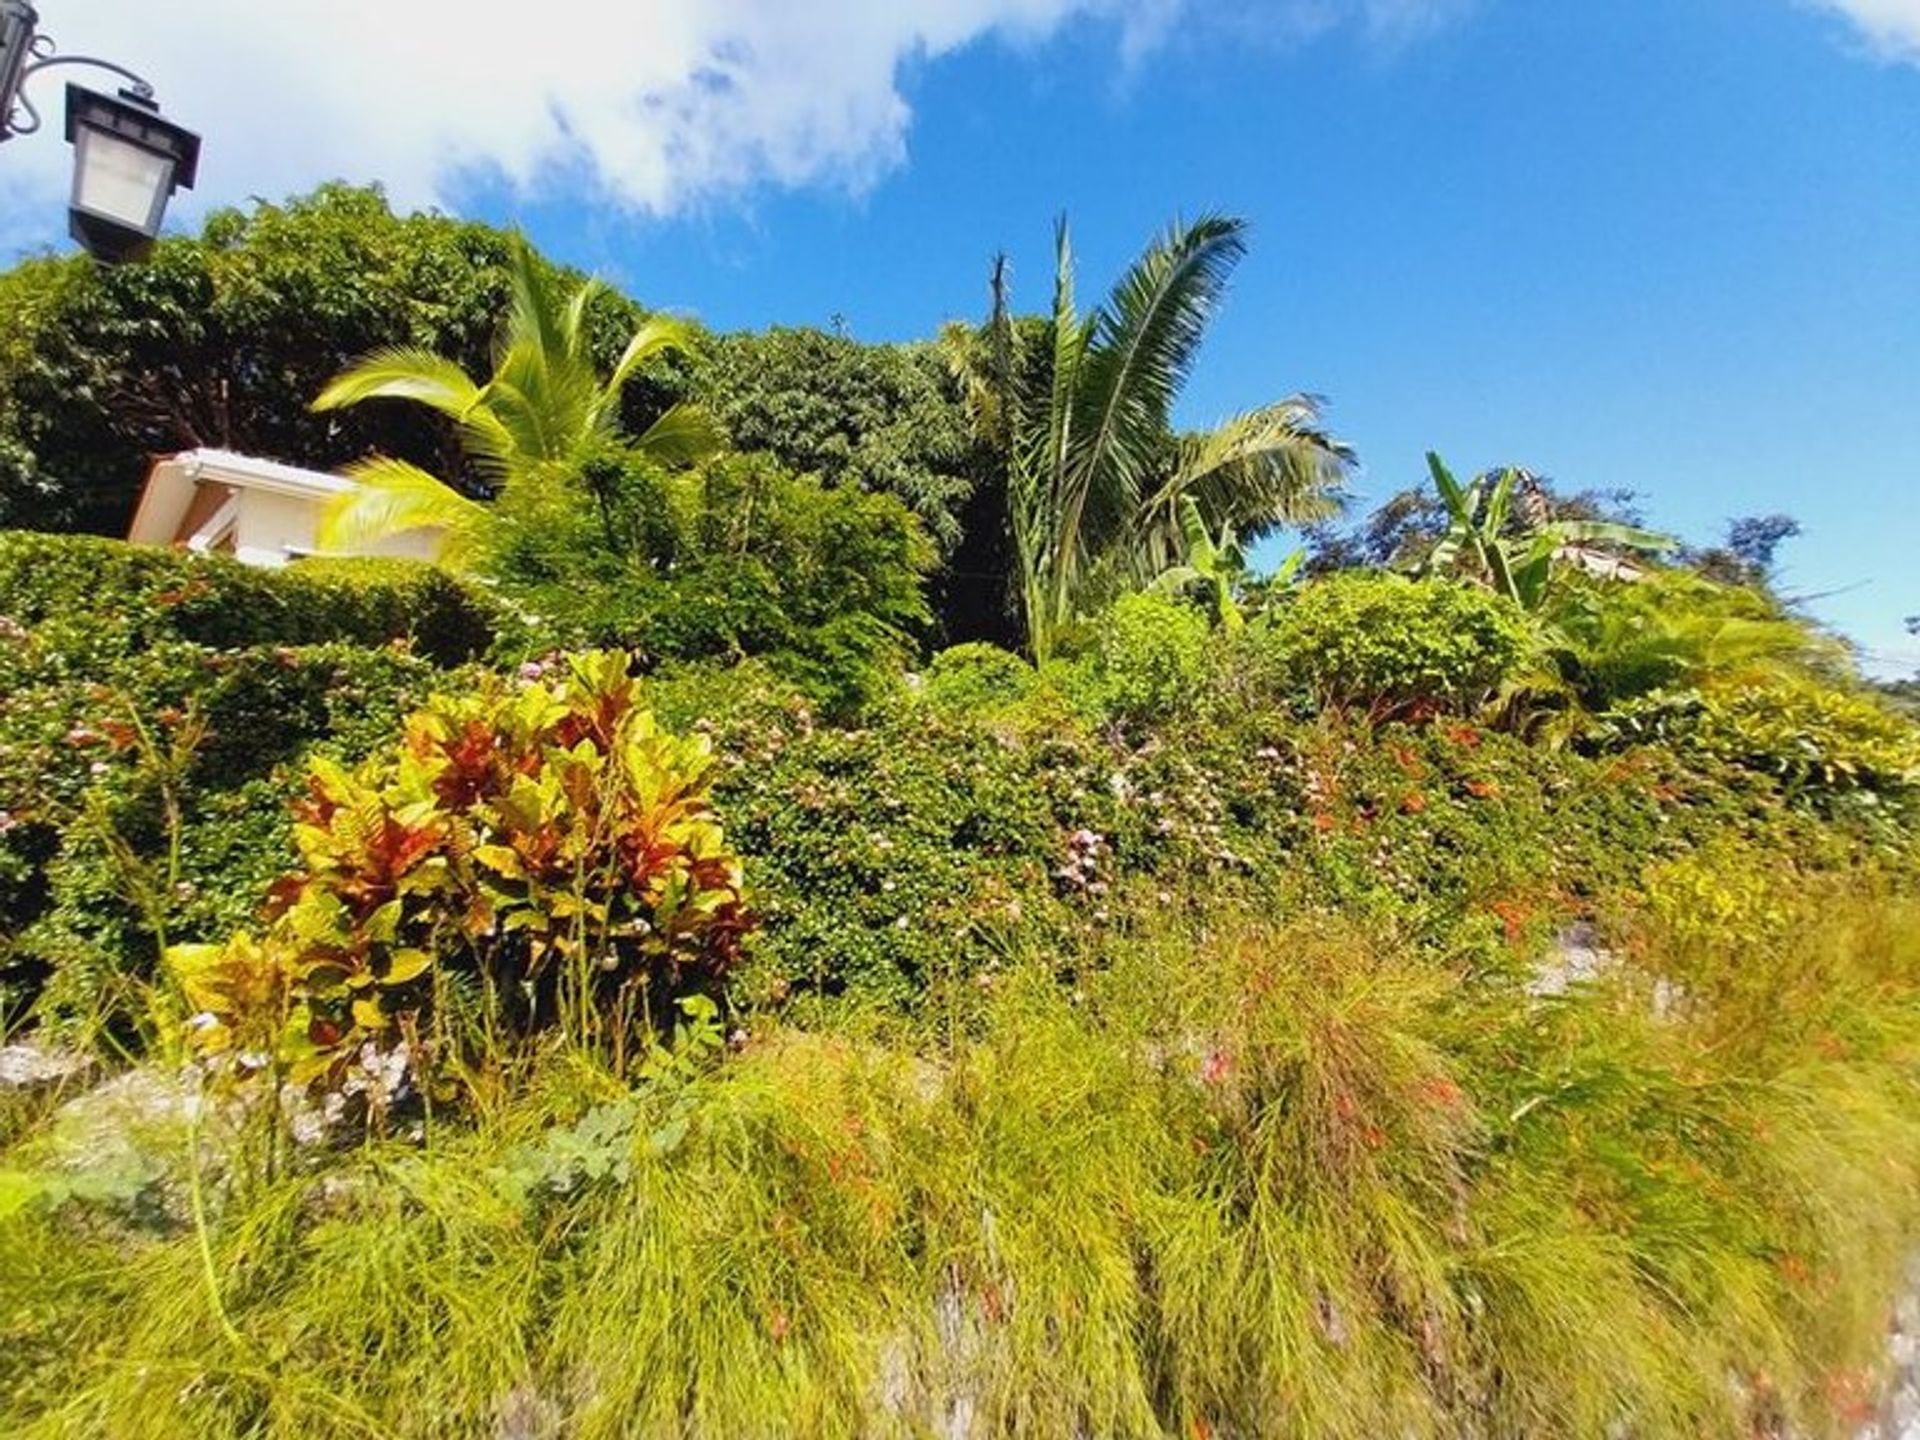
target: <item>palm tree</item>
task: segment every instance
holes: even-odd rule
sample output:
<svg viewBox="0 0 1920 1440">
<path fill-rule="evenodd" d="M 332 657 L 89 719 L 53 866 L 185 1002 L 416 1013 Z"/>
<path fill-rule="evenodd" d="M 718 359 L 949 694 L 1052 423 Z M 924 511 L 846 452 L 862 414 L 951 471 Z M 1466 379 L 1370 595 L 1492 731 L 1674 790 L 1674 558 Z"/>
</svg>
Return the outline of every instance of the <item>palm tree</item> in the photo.
<svg viewBox="0 0 1920 1440">
<path fill-rule="evenodd" d="M 1253 541 L 1278 526 L 1326 516 L 1352 461 L 1351 451 L 1320 429 L 1317 402 L 1300 394 L 1236 417 L 1210 432 L 1174 433 L 1169 417 L 1234 268 L 1245 253 L 1244 222 L 1207 215 L 1189 225 L 1175 224 L 1132 265 L 1103 304 L 1084 316 L 1076 310 L 1070 233 L 1064 218 L 1057 225 L 1054 298 L 1050 318 L 1040 325 L 1015 322 L 1004 256 L 992 268 L 992 311 L 984 331 L 950 326 L 944 342 L 980 434 L 1003 468 L 1008 526 L 1016 559 L 1015 598 L 1034 659 L 1049 658 L 1062 631 L 1106 594 L 1147 584 L 1170 565 L 1185 561 L 1184 501 L 1197 505 L 1202 533 L 1234 532 Z"/>
<path fill-rule="evenodd" d="M 586 313 L 598 287 L 589 281 L 563 296 L 522 237 L 514 236 L 508 266 L 511 301 L 491 378 L 478 384 L 455 363 L 423 348 L 395 347 L 370 353 L 336 378 L 312 404 L 320 412 L 378 399 L 404 399 L 427 405 L 453 421 L 464 450 L 481 476 L 507 496 L 520 492 L 548 493 L 575 477 L 595 458 L 617 451 L 669 464 L 691 463 L 713 452 L 721 443 L 717 428 L 704 411 L 686 404 L 672 406 L 635 439 L 620 435 L 619 406 L 623 388 L 645 362 L 667 350 L 688 348 L 692 332 L 684 323 L 661 315 L 648 318 L 632 336 L 609 375 L 601 377 L 591 352 Z M 320 541 L 329 549 L 350 550 L 403 531 L 434 528 L 442 534 L 442 559 L 466 564 L 502 522 L 493 507 L 474 501 L 412 463 L 375 455 L 347 468 L 357 485 L 332 501 L 322 519 Z"/>
</svg>

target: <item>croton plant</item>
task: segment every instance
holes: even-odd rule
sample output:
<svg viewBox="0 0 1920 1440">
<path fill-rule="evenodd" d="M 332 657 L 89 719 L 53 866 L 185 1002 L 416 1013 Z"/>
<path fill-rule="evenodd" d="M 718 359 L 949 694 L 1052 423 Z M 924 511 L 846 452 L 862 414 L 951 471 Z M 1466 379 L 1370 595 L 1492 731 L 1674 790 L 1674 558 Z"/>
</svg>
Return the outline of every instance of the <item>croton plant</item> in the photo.
<svg viewBox="0 0 1920 1440">
<path fill-rule="evenodd" d="M 196 1016 L 196 1042 L 204 1052 L 230 1052 L 249 1070 L 272 1064 L 296 1084 L 333 1076 L 367 1048 L 459 1044 L 462 1033 L 519 1036 L 560 1024 L 591 1038 L 615 1037 L 677 989 L 712 982 L 735 957 L 750 920 L 742 898 L 742 869 L 709 802 L 710 749 L 704 737 L 676 738 L 658 728 L 621 653 L 593 651 L 514 682 L 494 682 L 472 694 L 438 697 L 408 719 L 400 746 L 354 769 L 316 761 L 293 825 L 301 866 L 273 886 L 265 935 L 237 934 L 224 946 L 177 946 L 168 955 Z M 448 1023 L 458 996 L 463 1026 Z"/>
</svg>

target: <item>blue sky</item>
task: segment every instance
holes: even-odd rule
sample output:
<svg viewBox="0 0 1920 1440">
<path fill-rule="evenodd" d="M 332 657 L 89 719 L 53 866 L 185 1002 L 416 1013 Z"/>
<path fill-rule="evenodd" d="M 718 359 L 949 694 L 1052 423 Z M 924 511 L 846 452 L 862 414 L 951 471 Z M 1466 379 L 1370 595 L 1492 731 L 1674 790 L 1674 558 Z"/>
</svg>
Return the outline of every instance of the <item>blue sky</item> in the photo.
<svg viewBox="0 0 1920 1440">
<path fill-rule="evenodd" d="M 1462 470 L 1520 462 L 1570 486 L 1635 489 L 1654 523 L 1704 541 L 1735 515 L 1786 510 L 1807 529 L 1784 553 L 1783 581 L 1893 673 L 1920 668 L 1900 620 L 1920 608 L 1920 0 L 1252 0 L 1234 5 L 1175 0 L 940 0 L 822 7 L 818 41 L 749 0 L 729 0 L 738 34 L 691 39 L 677 102 L 701 127 L 640 143 L 587 103 L 529 108 L 527 127 L 552 118 L 570 149 L 541 148 L 534 131 L 432 131 L 444 151 L 369 140 L 370 165 L 317 152 L 312 175 L 265 162 L 237 179 L 289 190 L 339 172 L 490 219 L 523 222 L 547 251 L 617 282 L 648 303 L 691 311 L 720 327 L 846 322 L 863 339 L 912 338 L 982 309 L 988 256 L 1012 252 L 1018 297 L 1037 307 L 1046 299 L 1051 217 L 1070 213 L 1089 297 L 1173 214 L 1222 209 L 1253 221 L 1253 245 L 1187 397 L 1182 419 L 1199 424 L 1299 388 L 1327 395 L 1333 426 L 1361 451 L 1360 505 L 1417 480 L 1430 446 Z M 641 5 L 668 34 L 676 0 Z"/>
</svg>

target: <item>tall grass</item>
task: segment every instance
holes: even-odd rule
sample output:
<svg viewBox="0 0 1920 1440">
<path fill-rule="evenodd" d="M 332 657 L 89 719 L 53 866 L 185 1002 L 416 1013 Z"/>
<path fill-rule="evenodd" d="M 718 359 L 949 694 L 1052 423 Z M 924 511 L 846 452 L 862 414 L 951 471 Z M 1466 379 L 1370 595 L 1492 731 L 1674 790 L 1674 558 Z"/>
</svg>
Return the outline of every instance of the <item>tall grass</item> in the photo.
<svg viewBox="0 0 1920 1440">
<path fill-rule="evenodd" d="M 1059 955 L 1011 965 L 937 1039 L 853 1024 L 802 1031 L 765 1022 L 744 1049 L 707 1071 L 622 1090 L 574 1055 L 556 1056 L 532 1085 L 436 1132 L 424 1150 L 384 1142 L 272 1183 L 227 1171 L 210 1236 L 230 1338 L 210 1304 L 193 1233 L 132 1229 L 99 1208 L 26 1206 L 0 1222 L 0 1432 L 28 1436 L 1061 1436 L 1742 1436 L 1784 1422 L 1832 1434 L 1871 1385 L 1890 1301 L 1920 1221 L 1920 902 L 1868 880 L 1779 876 L 1740 906 L 1708 904 L 1711 887 L 1754 884 L 1746 858 L 1708 856 L 1654 876 L 1650 901 L 1620 923 L 1621 967 L 1563 1000 L 1532 999 L 1519 981 L 1416 950 L 1390 931 L 1233 911 L 1148 925 L 1076 960 L 1077 989 L 1059 984 Z M 546 1161 L 563 1131 L 607 1164 Z M 31 1138 L 6 1163 L 33 1164 Z"/>
</svg>

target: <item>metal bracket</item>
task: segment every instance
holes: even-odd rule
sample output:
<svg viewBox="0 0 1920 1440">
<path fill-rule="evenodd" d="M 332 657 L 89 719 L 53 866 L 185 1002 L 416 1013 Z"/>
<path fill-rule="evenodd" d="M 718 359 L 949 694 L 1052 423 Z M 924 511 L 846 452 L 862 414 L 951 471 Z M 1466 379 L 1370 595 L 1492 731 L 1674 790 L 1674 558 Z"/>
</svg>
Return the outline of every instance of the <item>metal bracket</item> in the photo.
<svg viewBox="0 0 1920 1440">
<path fill-rule="evenodd" d="M 34 133 L 42 127 L 42 117 L 24 91 L 26 81 L 43 70 L 64 65 L 103 69 L 129 82 L 129 87 L 120 92 L 123 98 L 150 109 L 157 109 L 153 86 L 143 77 L 120 64 L 94 57 L 57 55 L 53 37 L 36 32 L 37 14 L 27 0 L 0 0 L 0 53 L 0 140 Z"/>
</svg>

